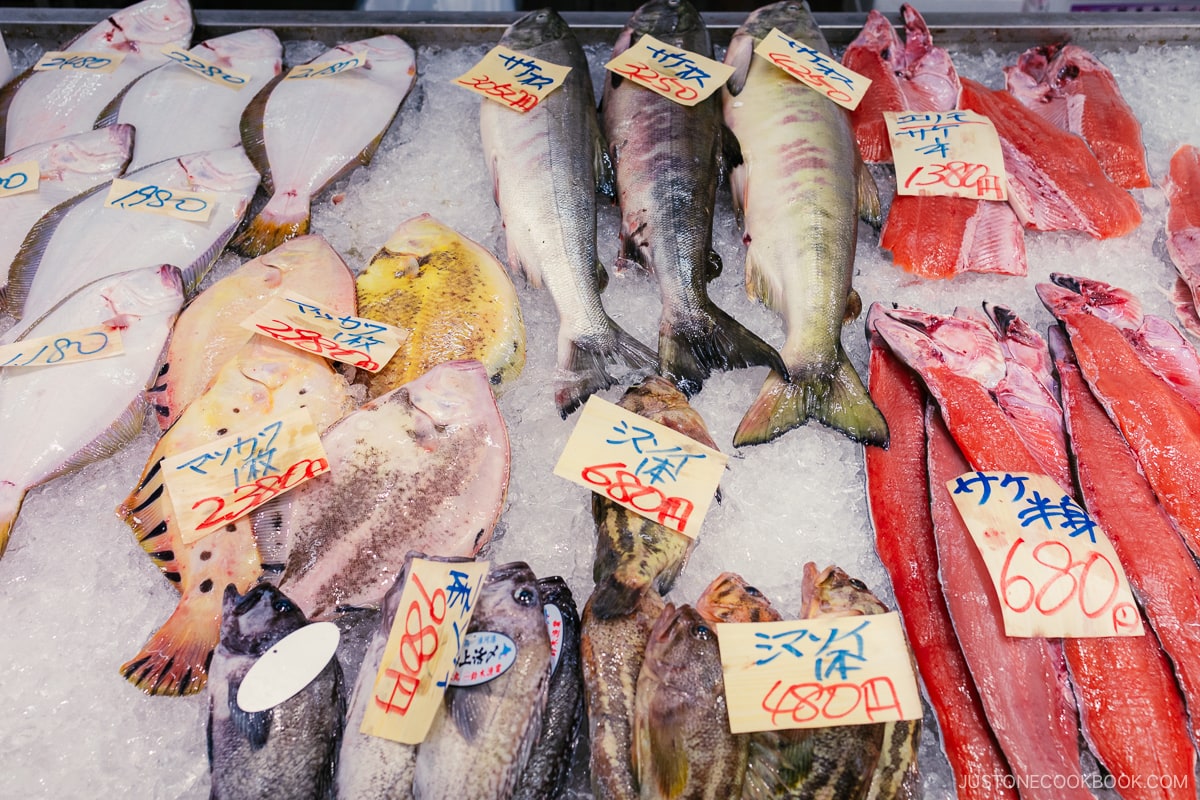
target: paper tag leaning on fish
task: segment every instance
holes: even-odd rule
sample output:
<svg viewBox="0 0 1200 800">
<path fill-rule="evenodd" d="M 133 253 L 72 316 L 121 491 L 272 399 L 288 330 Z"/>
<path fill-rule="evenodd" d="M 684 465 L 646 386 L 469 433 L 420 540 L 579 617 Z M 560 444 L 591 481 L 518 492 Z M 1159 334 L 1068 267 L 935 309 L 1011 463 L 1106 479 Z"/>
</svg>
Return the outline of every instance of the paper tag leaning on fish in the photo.
<svg viewBox="0 0 1200 800">
<path fill-rule="evenodd" d="M 804 84 L 824 95 L 834 102 L 850 110 L 856 109 L 872 82 L 872 80 L 840 64 L 830 55 L 787 36 L 774 27 L 755 49 L 755 53 Z"/>
<path fill-rule="evenodd" d="M 0 367 L 37 367 L 72 363 L 116 356 L 124 353 L 120 330 L 104 324 L 57 335 L 18 341 L 0 348 Z"/>
<path fill-rule="evenodd" d="M 693 538 L 710 505 L 728 460 L 727 456 L 673 430 L 593 395 L 588 401 L 554 469 L 554 474 L 572 481 L 677 532 Z"/>
<path fill-rule="evenodd" d="M 246 74 L 228 70 L 214 63 L 201 58 L 184 48 L 171 45 L 161 48 L 161 52 L 169 58 L 198 76 L 222 86 L 236 90 L 240 89 L 247 85 L 251 76 Z"/>
<path fill-rule="evenodd" d="M 345 57 L 321 62 L 298 65 L 290 70 L 285 77 L 285 81 L 329 78 L 366 66 L 368 59 L 365 53 L 346 50 Z M 341 47 L 337 49 L 345 49 Z"/>
<path fill-rule="evenodd" d="M 467 72 L 455 79 L 453 84 L 466 88 L 500 104 L 524 113 L 530 111 L 563 83 L 571 68 L 559 65 L 502 47 L 497 45 Z"/>
<path fill-rule="evenodd" d="M 125 54 L 112 51 L 101 52 L 49 51 L 44 54 L 33 67 L 33 71 L 76 71 L 94 74 L 102 74 L 114 72 L 125 58 Z"/>
<path fill-rule="evenodd" d="M 104 208 L 112 208 L 164 215 L 198 223 L 207 223 L 217 202 L 213 194 L 193 192 L 123 179 L 114 179 L 104 202 Z"/>
<path fill-rule="evenodd" d="M 1096 522 L 1048 476 L 996 471 L 966 473 L 946 485 L 984 560 L 999 600 L 1008 637 L 1083 637 L 1144 635 L 1142 623 L 1123 569 L 1110 541 Z"/>
<path fill-rule="evenodd" d="M 37 191 L 40 184 L 40 164 L 36 161 L 26 161 L 5 166 L 0 168 L 0 198 Z"/>
<path fill-rule="evenodd" d="M 734 72 L 734 68 L 703 56 L 662 42 L 649 35 L 643 35 L 636 43 L 605 64 L 606 69 L 685 106 L 694 106 L 710 96 L 720 88 Z"/>
<path fill-rule="evenodd" d="M 999 137 L 992 122 L 986 117 L 972 111 L 952 110 L 939 112 L 883 111 L 895 162 L 898 194 L 952 196 L 1000 201 L 1007 201 L 1007 180 Z"/>
</svg>

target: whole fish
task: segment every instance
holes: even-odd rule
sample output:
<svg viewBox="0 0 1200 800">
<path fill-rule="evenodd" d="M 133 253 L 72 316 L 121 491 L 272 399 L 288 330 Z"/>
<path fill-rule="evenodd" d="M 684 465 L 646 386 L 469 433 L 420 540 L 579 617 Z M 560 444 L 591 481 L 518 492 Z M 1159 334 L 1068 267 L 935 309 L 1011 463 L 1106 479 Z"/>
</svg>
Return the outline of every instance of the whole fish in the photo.
<svg viewBox="0 0 1200 800">
<path fill-rule="evenodd" d="M 133 125 L 137 131 L 131 170 L 173 157 L 198 152 L 236 147 L 241 144 L 240 121 L 244 109 L 263 86 L 281 71 L 282 45 L 270 29 L 256 28 L 209 39 L 185 52 L 201 62 L 213 65 L 233 77 L 219 83 L 196 73 L 211 70 L 196 61 L 182 63 L 176 59 L 138 78 L 105 108 L 97 121 L 98 126 L 117 122 Z"/>
<path fill-rule="evenodd" d="M 486 99 L 481 103 L 480 122 L 484 156 L 495 187 L 495 197 L 505 229 L 508 269 L 524 275 L 533 286 L 547 285 L 560 319 L 557 351 L 556 406 L 564 419 L 595 392 L 650 372 L 656 363 L 655 354 L 609 318 L 599 297 L 608 276 L 596 256 L 596 204 L 592 187 L 610 180 L 603 139 L 596 116 L 594 96 L 586 57 L 566 22 L 549 8 L 530 12 L 507 28 L 499 44 L 513 50 L 572 69 L 562 85 L 527 113 L 519 113 Z"/>
<path fill-rule="evenodd" d="M 85 68 L 67 68 L 36 71 L 31 68 L 0 90 L 0 122 L 3 128 L 3 150 L 6 155 L 35 144 L 90 130 L 104 106 L 135 78 L 169 61 L 161 51 L 164 46 L 188 47 L 193 29 L 192 9 L 186 0 L 142 0 L 117 12 L 61 47 L 61 51 L 109 54 L 122 59 L 116 69 L 108 72 Z"/>
<path fill-rule="evenodd" d="M 335 763 L 345 715 L 345 695 L 342 672 L 336 656 L 296 695 L 264 711 L 246 712 L 238 704 L 238 694 L 248 670 L 283 638 L 308 625 L 303 613 L 271 584 L 260 584 L 241 595 L 229 584 L 223 594 L 220 640 L 212 658 L 207 735 L 213 800 L 230 800 L 273 796 L 317 800 L 332 796 Z"/>
<path fill-rule="evenodd" d="M 652 630 L 637 681 L 633 736 L 635 768 L 642 798 L 725 798 L 739 795 L 746 772 L 748 737 L 729 733 L 722 665 L 715 632 L 689 604 L 676 608 L 669 603 Z"/>
<path fill-rule="evenodd" d="M 355 311 L 353 275 L 339 255 L 322 236 L 310 235 L 290 240 L 269 253 L 248 262 L 207 288 L 192 300 L 176 322 L 152 397 L 160 427 L 165 430 L 171 426 L 191 401 L 202 393 L 220 368 L 255 335 L 240 324 L 271 299 L 293 292 L 318 302 L 331 311 L 353 315 Z"/>
<path fill-rule="evenodd" d="M 208 661 L 218 640 L 221 605 L 220 587 L 232 584 L 243 593 L 263 576 L 264 567 L 278 572 L 279 564 L 265 564 L 248 517 L 243 517 L 185 545 L 172 507 L 164 493 L 161 459 L 204 445 L 230 432 L 254 430 L 292 410 L 305 408 L 320 432 L 349 411 L 354 403 L 345 379 L 331 369 L 326 360 L 263 337 L 254 337 L 217 373 L 207 390 L 187 407 L 179 419 L 157 442 L 133 492 L 116 509 L 146 552 L 182 594 L 177 608 L 138 653 L 120 668 L 125 678 L 150 694 L 189 694 L 200 690 L 206 681 Z"/>
<path fill-rule="evenodd" d="M 31 318 L 86 281 L 132 267 L 157 263 L 171 263 L 181 267 L 186 289 L 193 290 L 216 259 L 246 211 L 258 180 L 256 172 L 240 147 L 186 156 L 153 165 L 124 176 L 129 180 L 166 189 L 205 193 L 216 203 L 207 221 L 203 222 L 136 211 L 132 208 L 103 207 L 110 187 L 104 184 L 43 216 L 28 235 L 12 264 L 7 291 L 7 310 L 15 316 Z"/>
<path fill-rule="evenodd" d="M 694 539 L 651 520 L 599 494 L 592 494 L 592 507 L 597 533 L 597 542 L 593 576 L 596 585 L 590 603 L 597 618 L 606 619 L 630 613 L 637 606 L 638 596 L 651 586 L 661 595 L 670 590 L 695 545 Z M 688 404 L 686 396 L 668 379 L 653 375 L 627 390 L 618 403 L 621 407 L 674 430 L 713 449 L 718 449 L 699 414 Z"/>
<path fill-rule="evenodd" d="M 281 503 L 279 539 L 289 542 L 280 586 L 313 618 L 328 618 L 338 606 L 376 603 L 390 585 L 410 549 L 442 556 L 472 556 L 488 542 L 505 501 L 509 472 L 509 449 L 506 428 L 491 392 L 487 375 L 479 361 L 459 361 L 440 364 L 419 378 L 368 403 L 330 428 L 321 438 L 331 471 L 295 488 Z M 277 560 L 264 552 L 266 564 Z"/>
<path fill-rule="evenodd" d="M 744 222 L 747 292 L 784 316 L 788 334 L 781 352 L 788 374 L 772 372 L 734 434 L 734 446 L 767 442 L 813 417 L 858 441 L 879 444 L 886 441 L 886 425 L 840 344 L 842 321 L 855 314 L 859 302 L 851 287 L 859 210 L 873 207 L 873 217 L 878 218 L 878 197 L 873 181 L 860 160 L 846 111 L 752 52 L 773 28 L 828 55 L 829 49 L 805 2 L 782 0 L 754 11 L 734 34 L 724 62 L 736 69 L 723 90 L 725 122 L 737 138 L 744 162 L 730 176 L 734 205 Z"/>
<path fill-rule="evenodd" d="M 359 165 L 368 165 L 416 78 L 415 53 L 409 45 L 395 35 L 385 35 L 340 45 L 313 59 L 312 64 L 359 62 L 357 66 L 326 77 L 302 78 L 289 74 L 272 81 L 250 102 L 241 119 L 241 134 L 246 150 L 263 177 L 263 184 L 271 199 L 233 243 L 233 247 L 246 256 L 256 257 L 278 246 L 286 239 L 309 232 L 311 200 L 337 178 Z"/>
<path fill-rule="evenodd" d="M 80 288 L 31 325 L 18 341 L 57 335 L 98 325 L 120 334 L 125 353 L 117 357 L 52 366 L 0 368 L 0 477 L 0 556 L 4 552 L 24 496 L 31 487 L 114 453 L 140 431 L 145 411 L 144 392 L 183 300 L 183 285 L 177 268 L 164 265 L 112 275 Z"/>
<path fill-rule="evenodd" d="M 515 288 L 500 262 L 486 249 L 425 213 L 401 224 L 356 280 L 360 316 L 401 328 L 409 334 L 391 361 L 367 379 L 368 398 L 375 398 L 422 375 L 439 362 L 475 359 L 483 363 L 497 394 L 520 374 L 525 362 L 525 329 Z"/>
<path fill-rule="evenodd" d="M 502 633 L 514 642 L 516 653 L 514 665 L 492 680 L 472 686 L 452 686 L 446 690 L 441 711 L 435 716 L 427 737 L 418 748 L 413 785 L 414 796 L 423 800 L 499 800 L 511 797 L 542 727 L 550 675 L 550 645 L 536 577 L 524 562 L 514 562 L 493 567 L 484 583 L 467 631 L 488 631 Z"/>
<path fill-rule="evenodd" d="M 37 161 L 39 172 L 38 191 L 9 196 L 0 200 L 0 208 L 4 212 L 0 219 L 0 300 L 2 301 L 10 267 L 25 237 L 37 221 L 50 209 L 99 184 L 104 183 L 121 174 L 129 160 L 133 142 L 133 129 L 125 124 L 93 130 L 25 148 L 0 161 L 0 169 L 30 161 Z"/>
<path fill-rule="evenodd" d="M 720 100 L 715 94 L 693 106 L 685 106 L 608 71 L 601 105 L 603 129 L 615 169 L 617 194 L 622 213 L 621 236 L 623 259 L 641 264 L 657 276 L 662 304 L 659 338 L 659 371 L 692 395 L 712 371 L 759 365 L 783 372 L 784 365 L 775 350 L 715 305 L 708 296 L 706 283 L 720 271 L 721 260 L 712 247 L 712 230 L 721 146 Z M 712 45 L 703 19 L 688 0 L 649 0 L 635 11 L 618 38 L 612 57 L 618 56 L 645 35 L 711 59 Z"/>
</svg>

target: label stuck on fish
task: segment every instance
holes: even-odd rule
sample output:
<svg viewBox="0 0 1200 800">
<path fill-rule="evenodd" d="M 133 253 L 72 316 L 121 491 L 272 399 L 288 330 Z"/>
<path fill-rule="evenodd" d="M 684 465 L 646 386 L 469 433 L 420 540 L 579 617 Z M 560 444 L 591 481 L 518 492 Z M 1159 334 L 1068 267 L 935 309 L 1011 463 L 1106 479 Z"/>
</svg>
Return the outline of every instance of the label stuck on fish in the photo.
<svg viewBox="0 0 1200 800">
<path fill-rule="evenodd" d="M 334 656 L 340 640 L 340 631 L 333 622 L 317 622 L 302 627 L 282 639 L 256 660 L 246 673 L 237 691 L 236 702 L 241 710 L 250 713 L 260 712 L 281 704 L 297 694 L 322 672 Z"/>
<path fill-rule="evenodd" d="M 727 456 L 683 435 L 676 431 L 593 395 L 589 398 L 554 470 L 554 474 L 572 481 L 660 524 L 694 539 L 711 503 L 728 460 Z"/>
<path fill-rule="evenodd" d="M 913 665 L 897 612 L 870 615 L 758 623 L 720 623 L 716 624 L 731 732 L 740 733 L 920 719 L 923 713 Z"/>
<path fill-rule="evenodd" d="M 344 56 L 324 61 L 296 66 L 289 71 L 285 78 L 287 80 L 296 80 L 329 78 L 365 66 L 367 62 L 367 56 L 363 53 L 356 54 L 346 51 Z"/>
<path fill-rule="evenodd" d="M 161 467 L 167 493 L 173 505 L 184 543 L 191 543 L 244 516 L 254 509 L 282 493 L 330 469 L 315 423 L 305 409 L 297 409 L 262 426 L 225 435 L 209 444 L 163 459 Z"/>
<path fill-rule="evenodd" d="M 649 35 L 643 35 L 639 41 L 606 63 L 606 69 L 685 106 L 694 106 L 716 92 L 734 72 L 734 68 L 709 58 L 662 42 Z"/>
<path fill-rule="evenodd" d="M 40 166 L 38 162 L 33 160 L 0 167 L 0 198 L 36 191 L 40 184 Z"/>
<path fill-rule="evenodd" d="M 889 134 L 896 170 L 898 194 L 951 196 L 1002 201 L 1007 200 L 1007 180 L 999 137 L 991 120 L 977 113 L 965 109 L 939 112 L 883 112 Z"/>
<path fill-rule="evenodd" d="M 23 340 L 0 347 L 0 367 L 29 367 L 65 364 L 111 357 L 124 354 L 120 330 L 109 325 L 100 325 L 56 335 Z"/>
<path fill-rule="evenodd" d="M 204 224 L 209 220 L 217 199 L 212 195 L 141 183 L 124 179 L 114 179 L 104 202 L 104 208 L 116 208 L 163 215 Z"/>
<path fill-rule="evenodd" d="M 787 36 L 774 27 L 755 49 L 755 53 L 804 84 L 824 95 L 834 102 L 850 110 L 856 109 L 872 82 L 870 78 L 857 73 L 836 61 L 832 56 Z"/>
<path fill-rule="evenodd" d="M 984 560 L 1000 603 L 1006 635 L 1016 637 L 1070 637 L 1137 636 L 1145 634 L 1124 570 L 1110 541 L 1096 521 L 1048 476 L 992 471 L 967 473 L 946 483 L 950 494 Z"/>
<path fill-rule="evenodd" d="M 516 662 L 517 650 L 515 642 L 503 633 L 488 631 L 472 631 L 464 635 L 455 665 L 455 669 L 449 681 L 449 685 L 463 687 L 479 685 L 490 681 L 506 672 Z"/>
<path fill-rule="evenodd" d="M 125 54 L 117 52 L 50 51 L 44 54 L 33 67 L 33 71 L 43 71 L 66 70 L 98 74 L 104 74 L 114 72 L 125 58 Z"/>
<path fill-rule="evenodd" d="M 162 48 L 161 52 L 169 58 L 189 70 L 194 74 L 225 87 L 237 90 L 247 85 L 251 76 L 226 69 L 218 65 L 199 57 L 185 49 L 171 45 Z"/>
<path fill-rule="evenodd" d="M 409 570 L 374 684 L 372 702 L 369 703 L 360 729 L 362 733 L 414 745 L 424 741 L 451 678 L 462 643 L 461 635 L 468 627 L 480 589 L 489 567 L 489 562 L 444 562 L 415 558 L 410 561 Z"/>
<path fill-rule="evenodd" d="M 557 606 L 551 603 L 546 603 L 543 608 L 550 644 L 550 652 L 551 664 L 550 673 L 553 674 L 557 667 L 559 660 L 562 645 L 563 625 L 562 611 Z"/>
<path fill-rule="evenodd" d="M 562 84 L 571 68 L 562 66 L 502 47 L 497 45 L 467 72 L 455 79 L 454 84 L 466 88 L 503 105 L 524 113 L 534 108 L 548 95 Z"/>
<path fill-rule="evenodd" d="M 370 320 L 323 309 L 318 303 L 302 295 L 294 293 L 284 297 L 273 298 L 240 324 L 244 328 L 304 351 L 375 373 L 381 370 L 395 354 L 409 334 L 402 329 Z"/>
</svg>

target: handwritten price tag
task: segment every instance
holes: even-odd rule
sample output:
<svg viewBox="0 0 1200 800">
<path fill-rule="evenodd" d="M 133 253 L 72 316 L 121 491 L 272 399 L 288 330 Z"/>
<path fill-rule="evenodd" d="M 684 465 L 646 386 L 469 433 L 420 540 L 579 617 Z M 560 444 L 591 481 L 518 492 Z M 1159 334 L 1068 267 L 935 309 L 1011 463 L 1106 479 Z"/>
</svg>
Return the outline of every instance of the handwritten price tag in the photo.
<svg viewBox="0 0 1200 800">
<path fill-rule="evenodd" d="M 609 61 L 604 67 L 610 71 L 686 106 L 693 106 L 710 96 L 733 75 L 734 68 L 695 53 L 666 44 L 648 35 L 643 35 L 638 42 Z"/>
<path fill-rule="evenodd" d="M 990 119 L 971 111 L 953 110 L 942 112 L 883 112 L 894 156 L 898 194 L 959 196 L 975 199 L 1007 200 L 1006 175 L 999 138 Z"/>
<path fill-rule="evenodd" d="M 227 70 L 188 51 L 177 47 L 168 45 L 160 51 L 169 58 L 199 76 L 218 84 L 235 90 L 243 88 L 248 83 L 250 76 L 246 74 Z"/>
<path fill-rule="evenodd" d="M 606 497 L 660 524 L 693 538 L 710 505 L 727 462 L 727 456 L 666 427 L 592 395 L 587 402 L 555 468 L 554 473 Z"/>
<path fill-rule="evenodd" d="M 325 310 L 317 302 L 297 293 L 283 298 L 274 298 L 241 323 L 242 327 L 304 351 L 361 368 L 371 372 L 378 372 L 392 358 L 407 335 L 407 331 L 370 320 Z"/>
<path fill-rule="evenodd" d="M 287 80 L 315 79 L 332 77 L 365 66 L 367 62 L 367 55 L 349 53 L 343 58 L 316 63 L 296 66 L 289 71 L 285 78 Z"/>
<path fill-rule="evenodd" d="M 872 82 L 869 78 L 853 71 L 837 62 L 832 56 L 810 46 L 792 39 L 775 28 L 754 48 L 756 53 L 796 79 L 842 106 L 851 110 L 856 108 Z"/>
<path fill-rule="evenodd" d="M 88 52 L 50 51 L 45 53 L 33 67 L 34 71 L 70 70 L 98 74 L 110 73 L 116 70 L 124 59 L 125 54 L 116 52 Z"/>
<path fill-rule="evenodd" d="M 733 733 L 871 723 L 922 718 L 922 709 L 909 652 L 896 612 L 877 615 L 758 623 L 718 623 L 716 627 L 721 656 L 730 724 Z"/>
<path fill-rule="evenodd" d="M 550 644 L 551 656 L 551 664 L 550 673 L 553 674 L 557 667 L 561 653 L 563 629 L 563 619 L 561 610 L 555 605 L 551 603 L 546 603 L 543 608 Z"/>
<path fill-rule="evenodd" d="M 280 494 L 329 470 L 329 465 L 315 425 L 307 411 L 298 409 L 259 428 L 230 434 L 205 445 L 163 460 L 161 467 L 167 491 L 173 504 L 184 542 L 191 543 L 240 518 Z"/>
<path fill-rule="evenodd" d="M 102 325 L 57 335 L 19 341 L 0 348 L 0 367 L 33 367 L 72 363 L 116 356 L 124 353 L 120 330 L 106 325 Z"/>
<path fill-rule="evenodd" d="M 463 75 L 455 79 L 454 83 L 523 113 L 532 109 L 564 81 L 571 68 L 542 60 L 498 46 L 489 51 L 484 58 Z"/>
<path fill-rule="evenodd" d="M 373 700 L 368 706 L 360 731 L 364 733 L 408 744 L 421 744 L 428 732 L 454 669 L 462 641 L 474 610 L 473 600 L 477 595 L 489 568 L 488 562 L 440 562 L 413 558 L 374 685 Z"/>
<path fill-rule="evenodd" d="M 0 197 L 4 197 L 36 191 L 40 183 L 40 166 L 38 162 L 33 160 L 0 167 Z"/>
<path fill-rule="evenodd" d="M 1093 519 L 1049 477 L 1024 473 L 969 472 L 946 484 L 953 499 L 983 557 L 999 598 L 1007 635 L 1017 637 L 1061 637 L 1138 636 L 1144 632 L 1124 571 L 1108 538 Z"/>
<path fill-rule="evenodd" d="M 212 195 L 167 188 L 123 179 L 114 179 L 104 204 L 104 208 L 117 208 L 164 215 L 180 219 L 202 223 L 207 222 L 215 204 L 215 199 Z"/>
</svg>

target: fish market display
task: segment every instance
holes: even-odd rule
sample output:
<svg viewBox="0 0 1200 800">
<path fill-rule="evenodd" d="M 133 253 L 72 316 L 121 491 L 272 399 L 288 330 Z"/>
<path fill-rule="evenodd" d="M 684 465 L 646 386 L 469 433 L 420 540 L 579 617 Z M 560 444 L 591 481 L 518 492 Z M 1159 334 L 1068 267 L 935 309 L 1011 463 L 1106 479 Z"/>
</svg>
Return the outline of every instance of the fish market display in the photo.
<svg viewBox="0 0 1200 800">
<path fill-rule="evenodd" d="M 11 267 L 7 292 L 7 311 L 17 317 L 33 318 L 83 282 L 126 269 L 153 263 L 169 263 L 181 267 L 186 288 L 194 288 L 220 253 L 244 215 L 257 182 L 257 173 L 240 147 L 186 156 L 154 165 L 124 176 L 129 180 L 166 189 L 199 192 L 212 196 L 215 206 L 206 222 L 182 219 L 117 207 L 104 208 L 108 188 L 106 184 L 43 217 L 28 235 Z"/>
<path fill-rule="evenodd" d="M 550 677 L 550 644 L 536 578 L 525 562 L 515 562 L 492 567 L 483 585 L 467 632 L 486 631 L 501 633 L 513 641 L 517 653 L 512 667 L 488 682 L 470 686 L 452 686 L 447 688 L 441 712 L 435 716 L 427 737 L 418 748 L 413 787 L 413 796 L 426 800 L 461 798 L 468 800 L 499 800 L 510 797 L 520 778 L 543 723 Z"/>
<path fill-rule="evenodd" d="M 208 740 L 214 800 L 279 796 L 293 798 L 318 798 L 327 796 L 334 780 L 334 763 L 341 736 L 346 703 L 341 668 L 335 656 L 319 674 L 294 696 L 264 711 L 245 712 L 238 703 L 238 692 L 249 669 L 283 638 L 308 624 L 303 613 L 271 584 L 261 584 L 240 595 L 231 584 L 223 591 L 220 643 L 213 654 L 209 692 Z"/>
<path fill-rule="evenodd" d="M 0 370 L 0 471 L 0 556 L 5 550 L 25 494 L 31 487 L 96 460 L 109 456 L 140 431 L 145 410 L 144 390 L 153 376 L 154 365 L 183 301 L 183 287 L 178 270 L 168 265 L 126 272 L 104 278 L 80 288 L 31 325 L 21 340 L 53 336 L 96 326 L 120 333 L 124 353 L 113 358 L 121 362 L 100 359 L 53 366 L 7 367 Z M 70 338 L 56 341 L 60 354 L 72 344 Z M 85 405 L 78 402 L 82 393 L 89 399 Z M 82 342 L 73 343 L 82 352 Z"/>
<path fill-rule="evenodd" d="M 0 284 L 7 284 L 8 270 L 26 235 L 43 214 L 55 206 L 99 184 L 104 183 L 121 174 L 129 160 L 133 142 L 133 129 L 125 124 L 93 130 L 23 149 L 0 161 L 0 169 L 35 160 L 39 166 L 38 191 L 9 196 L 0 201 L 0 273 Z M 3 296 L 3 286 L 0 285 L 0 300 Z"/>
<path fill-rule="evenodd" d="M 1082 137 L 1095 155 L 1109 179 L 1119 187 L 1127 189 L 1150 187 L 1151 181 L 1147 168 L 1140 124 L 1121 94 L 1111 71 L 1092 54 L 1079 45 L 1061 42 L 1031 48 L 1022 53 L 1015 66 L 1005 67 L 1006 85 L 1009 92 L 1025 106 L 1057 127 Z"/>
<path fill-rule="evenodd" d="M 319 235 L 308 235 L 289 240 L 268 253 L 244 264 L 233 272 L 210 286 L 192 300 L 176 322 L 153 395 L 157 419 L 163 431 L 171 426 L 191 401 L 204 391 L 213 377 L 255 334 L 240 325 L 243 321 L 272 299 L 293 292 L 317 302 L 330 311 L 353 315 L 355 311 L 353 275 L 336 251 Z"/>
<path fill-rule="evenodd" d="M 712 248 L 712 222 L 715 205 L 721 143 L 720 100 L 715 94 L 692 106 L 685 106 L 609 71 L 602 101 L 602 123 L 615 171 L 616 187 L 622 213 L 621 258 L 644 266 L 657 276 L 663 309 L 659 331 L 659 372 L 694 394 L 713 370 L 760 365 L 782 372 L 785 366 L 772 348 L 710 301 L 706 283 L 721 270 L 721 258 Z M 613 49 L 614 58 L 646 35 L 674 46 L 712 59 L 712 45 L 703 20 L 688 0 L 651 0 L 634 12 Z"/>
<path fill-rule="evenodd" d="M 201 42 L 187 52 L 195 58 L 185 64 L 174 60 L 138 79 L 111 103 L 100 116 L 99 126 L 112 121 L 133 125 L 138 131 L 130 170 L 180 155 L 241 145 L 240 120 L 244 109 L 263 86 L 281 71 L 282 47 L 276 35 L 268 29 L 259 28 L 228 34 Z M 215 73 L 221 80 L 207 79 L 203 73 Z"/>
<path fill-rule="evenodd" d="M 441 556 L 472 556 L 488 543 L 504 503 L 509 477 L 509 448 L 506 428 L 493 398 L 487 374 L 477 361 L 441 363 L 420 377 L 368 403 L 330 428 L 322 438 L 331 471 L 298 487 L 280 502 L 280 530 L 268 539 L 283 541 L 279 563 L 285 564 L 280 586 L 312 618 L 327 618 L 339 606 L 375 603 L 384 594 L 411 549 Z M 276 557 L 264 554 L 268 564 Z"/>
<path fill-rule="evenodd" d="M 312 78 L 285 76 L 267 85 L 246 108 L 241 120 L 242 140 L 261 177 L 271 199 L 232 244 L 243 255 L 258 257 L 289 238 L 309 232 L 310 205 L 314 196 L 342 174 L 360 164 L 368 164 L 416 78 L 415 53 L 407 43 L 392 34 L 340 45 L 317 57 L 311 64 L 343 63 L 352 58 L 362 63 L 356 68 L 345 69 L 332 76 Z"/>
<path fill-rule="evenodd" d="M 37 72 L 28 70 L 0 91 L 0 121 L 3 125 L 3 152 L 7 155 L 35 144 L 90 130 L 105 105 L 133 80 L 148 71 L 167 63 L 169 58 L 160 51 L 164 46 L 187 47 L 193 34 L 192 9 L 186 0 L 144 0 L 117 12 L 58 49 L 70 53 L 90 53 L 102 58 L 121 59 L 113 71 L 98 70 L 90 65 L 80 68 L 69 66 Z"/>
<path fill-rule="evenodd" d="M 1166 245 L 1169 256 L 1179 275 L 1176 285 L 1176 294 L 1185 298 L 1182 307 L 1188 311 L 1177 311 L 1177 315 L 1185 328 L 1195 335 L 1200 335 L 1200 319 L 1196 313 L 1196 293 L 1200 286 L 1200 151 L 1194 145 L 1182 145 L 1171 157 L 1168 173 L 1163 184 L 1168 202 L 1166 225 Z"/>
<path fill-rule="evenodd" d="M 735 207 L 743 217 L 747 249 L 745 265 L 748 292 L 784 316 L 788 336 L 781 352 L 789 374 L 771 373 L 734 435 L 734 446 L 767 442 L 813 417 L 857 440 L 879 444 L 886 441 L 886 425 L 841 346 L 842 321 L 855 315 L 858 299 L 851 286 L 859 208 L 872 206 L 878 217 L 878 200 L 872 180 L 860 160 L 845 110 L 752 53 L 754 47 L 773 28 L 828 55 L 829 48 L 804 4 L 783 0 L 753 12 L 734 35 L 724 61 L 737 69 L 723 90 L 725 121 L 738 140 L 744 163 L 733 170 L 730 180 Z"/>
<path fill-rule="evenodd" d="M 505 230 L 508 267 L 536 287 L 547 286 L 560 316 L 554 401 L 564 419 L 595 392 L 629 380 L 631 374 L 647 374 L 656 363 L 655 353 L 624 331 L 606 313 L 599 297 L 608 276 L 596 255 L 596 199 L 589 187 L 611 181 L 585 56 L 566 22 L 550 8 L 527 13 L 506 30 L 499 44 L 515 51 L 571 68 L 563 84 L 524 115 L 485 99 L 479 111 L 483 151 Z"/>
<path fill-rule="evenodd" d="M 368 397 L 375 398 L 422 375 L 437 364 L 455 360 L 477 360 L 483 364 L 497 393 L 519 376 L 525 361 L 525 329 L 515 288 L 501 264 L 491 252 L 425 213 L 401 224 L 356 279 L 359 316 L 401 328 L 408 333 L 391 361 L 367 379 Z"/>
</svg>

